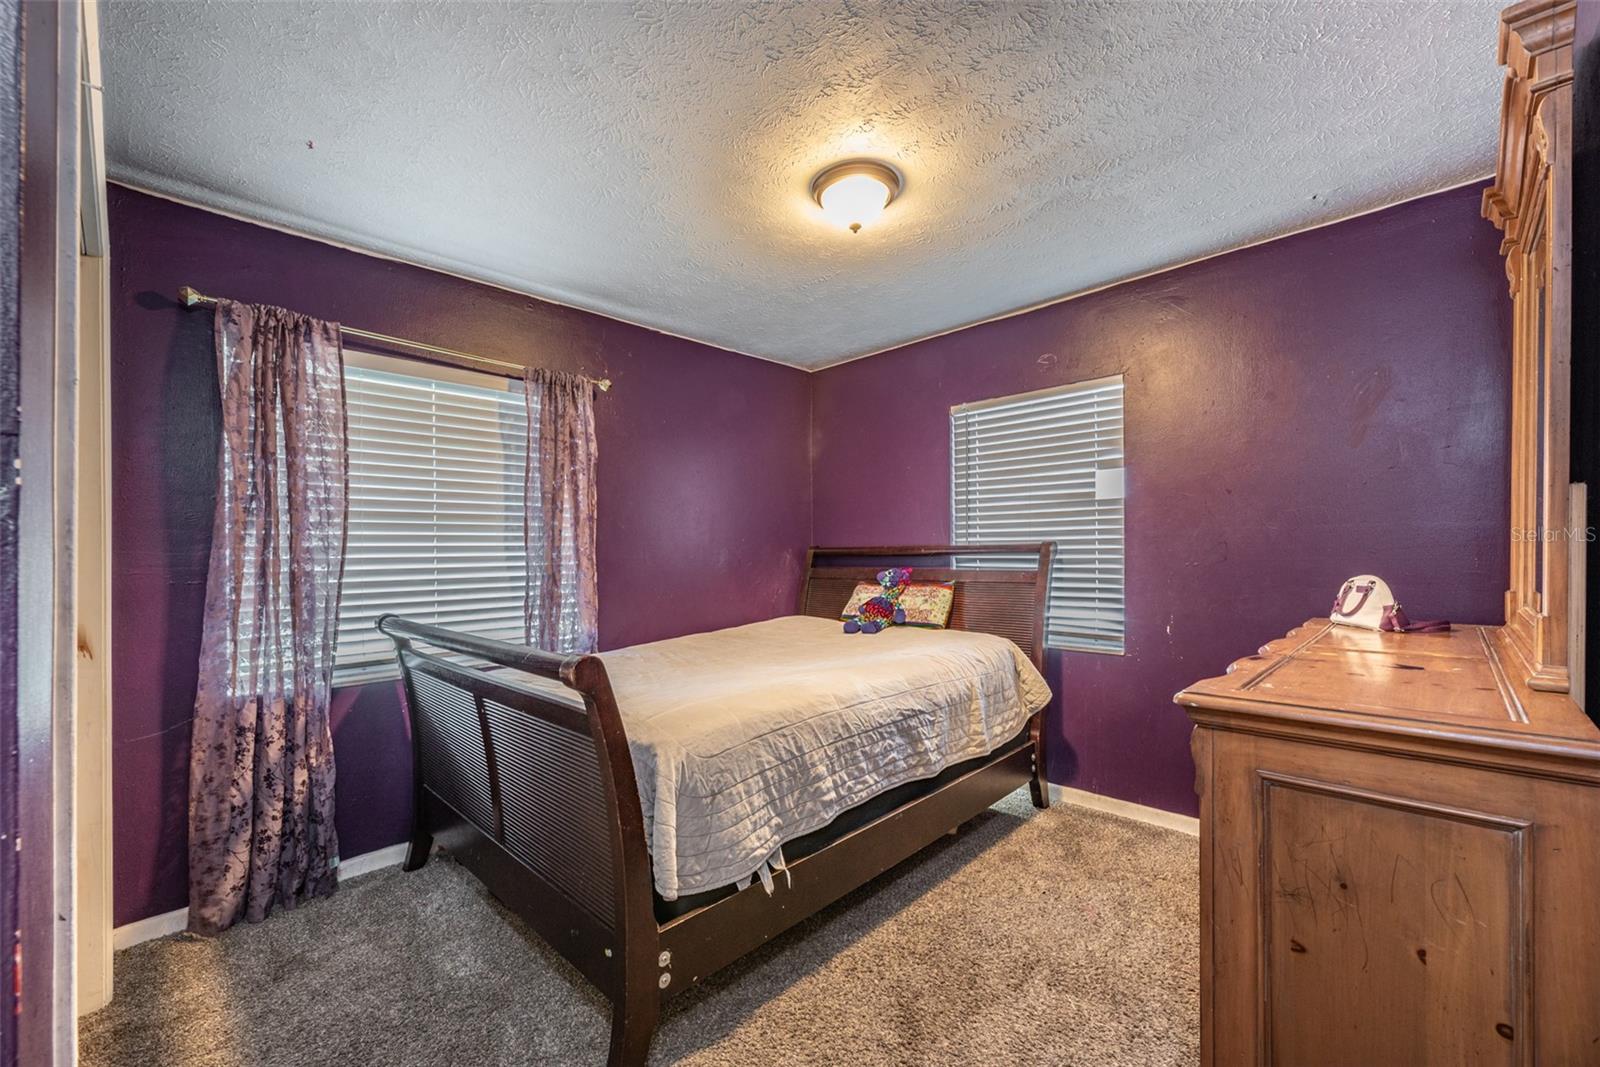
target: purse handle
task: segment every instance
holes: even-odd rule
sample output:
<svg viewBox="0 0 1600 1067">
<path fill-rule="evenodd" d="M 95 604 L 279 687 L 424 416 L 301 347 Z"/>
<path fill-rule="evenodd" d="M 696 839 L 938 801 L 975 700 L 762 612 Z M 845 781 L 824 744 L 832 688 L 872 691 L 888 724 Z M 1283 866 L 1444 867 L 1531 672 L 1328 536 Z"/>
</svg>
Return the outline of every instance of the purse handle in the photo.
<svg viewBox="0 0 1600 1067">
<path fill-rule="evenodd" d="M 1341 589 L 1335 600 L 1332 609 L 1333 613 L 1347 618 L 1352 617 L 1360 612 L 1376 587 L 1376 582 L 1370 582 L 1357 586 L 1351 581 L 1347 581 Z M 1361 593 L 1360 599 L 1352 609 L 1345 609 L 1344 604 L 1349 595 L 1353 590 Z"/>
</svg>

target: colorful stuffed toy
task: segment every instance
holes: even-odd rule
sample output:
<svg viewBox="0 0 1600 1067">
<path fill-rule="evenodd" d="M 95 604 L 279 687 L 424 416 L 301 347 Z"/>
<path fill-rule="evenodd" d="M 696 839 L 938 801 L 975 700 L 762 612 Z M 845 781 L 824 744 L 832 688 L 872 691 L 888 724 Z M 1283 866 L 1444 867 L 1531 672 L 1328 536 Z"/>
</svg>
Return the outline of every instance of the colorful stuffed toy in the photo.
<svg viewBox="0 0 1600 1067">
<path fill-rule="evenodd" d="M 905 613 L 899 606 L 900 599 L 911 579 L 912 568 L 895 567 L 884 570 L 876 576 L 882 590 L 859 605 L 853 618 L 844 620 L 843 629 L 845 633 L 875 633 L 890 625 L 905 623 Z"/>
</svg>

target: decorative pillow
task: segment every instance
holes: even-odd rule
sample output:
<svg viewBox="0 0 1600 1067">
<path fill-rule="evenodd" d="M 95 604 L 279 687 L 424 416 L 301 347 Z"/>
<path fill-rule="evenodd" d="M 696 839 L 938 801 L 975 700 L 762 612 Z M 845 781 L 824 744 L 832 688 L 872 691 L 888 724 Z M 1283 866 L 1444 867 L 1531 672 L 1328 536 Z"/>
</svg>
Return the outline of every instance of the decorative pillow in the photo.
<svg viewBox="0 0 1600 1067">
<path fill-rule="evenodd" d="M 953 601 L 955 583 L 951 581 L 912 581 L 900 596 L 899 605 L 905 615 L 903 625 L 930 628 L 944 628 L 947 624 Z"/>
<path fill-rule="evenodd" d="M 876 582 L 860 582 L 856 586 L 840 617 L 843 621 L 857 619 L 865 603 L 883 592 L 882 586 Z"/>
</svg>

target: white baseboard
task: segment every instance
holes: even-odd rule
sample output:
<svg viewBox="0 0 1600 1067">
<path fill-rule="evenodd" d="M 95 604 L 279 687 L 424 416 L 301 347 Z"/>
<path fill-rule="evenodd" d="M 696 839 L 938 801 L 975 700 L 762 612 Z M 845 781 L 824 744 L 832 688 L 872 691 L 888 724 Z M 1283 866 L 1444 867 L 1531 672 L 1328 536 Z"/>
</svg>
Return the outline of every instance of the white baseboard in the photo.
<svg viewBox="0 0 1600 1067">
<path fill-rule="evenodd" d="M 409 847 L 408 843 L 401 843 L 342 860 L 338 870 L 340 881 L 347 880 L 385 868 L 399 865 L 404 861 Z"/>
<path fill-rule="evenodd" d="M 113 951 L 119 951 L 135 945 L 183 931 L 187 926 L 187 907 L 115 927 L 112 935 Z M 402 863 L 408 848 L 408 844 L 402 843 L 342 860 L 338 869 L 339 880 L 343 881 Z"/>
<path fill-rule="evenodd" d="M 1196 818 L 1134 803 L 1070 787 L 1051 784 L 1049 788 L 1052 804 L 1060 802 L 1100 811 L 1195 836 L 1199 836 L 1199 822 Z"/>
<path fill-rule="evenodd" d="M 114 928 L 112 938 L 114 952 L 145 942 L 180 932 L 187 927 L 187 907 L 156 915 Z"/>
</svg>

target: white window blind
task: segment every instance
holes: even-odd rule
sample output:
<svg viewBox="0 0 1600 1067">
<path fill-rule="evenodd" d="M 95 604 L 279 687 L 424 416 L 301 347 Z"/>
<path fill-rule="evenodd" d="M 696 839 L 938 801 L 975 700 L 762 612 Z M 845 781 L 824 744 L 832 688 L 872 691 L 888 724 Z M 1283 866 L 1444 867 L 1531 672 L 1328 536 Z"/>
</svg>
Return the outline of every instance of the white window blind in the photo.
<svg viewBox="0 0 1600 1067">
<path fill-rule="evenodd" d="M 345 372 L 350 470 L 349 524 L 335 669 L 345 677 L 394 664 L 394 644 L 374 628 L 375 619 L 387 611 L 481 635 L 520 642 L 524 634 L 523 609 L 526 568 L 523 522 L 527 416 L 521 381 L 444 366 L 347 351 Z"/>
<path fill-rule="evenodd" d="M 953 539 L 957 544 L 1053 541 L 1056 546 L 1046 617 L 1046 644 L 1053 648 L 1122 653 L 1124 645 L 1123 381 L 1121 375 L 1054 389 L 957 406 L 951 414 L 952 454 Z M 1017 557 L 962 557 L 959 564 L 972 567 L 1016 566 Z"/>
</svg>

